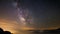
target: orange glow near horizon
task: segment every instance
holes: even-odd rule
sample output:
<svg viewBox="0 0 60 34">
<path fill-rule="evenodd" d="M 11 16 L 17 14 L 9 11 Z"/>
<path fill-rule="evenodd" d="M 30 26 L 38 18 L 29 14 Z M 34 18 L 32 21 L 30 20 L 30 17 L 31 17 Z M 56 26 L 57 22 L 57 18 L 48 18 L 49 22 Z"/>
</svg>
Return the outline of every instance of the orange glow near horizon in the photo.
<svg viewBox="0 0 60 34">
<path fill-rule="evenodd" d="M 3 30 L 4 28 L 4 31 L 10 31 L 12 33 L 16 33 L 21 31 L 19 30 L 37 30 L 35 28 L 27 27 L 26 26 L 20 27 L 20 25 L 18 25 L 16 21 L 11 21 L 3 19 L 0 19 L 0 26 Z M 47 30 L 58 29 L 56 27 L 53 27 L 49 28 L 39 28 L 39 30 Z"/>
<path fill-rule="evenodd" d="M 1 28 L 5 31 L 10 31 L 11 33 L 15 33 L 16 32 L 15 29 L 15 25 L 17 27 L 16 23 L 12 21 L 12 22 L 4 19 L 0 19 L 0 28 Z M 11 22 L 11 23 L 10 24 L 10 22 Z"/>
</svg>

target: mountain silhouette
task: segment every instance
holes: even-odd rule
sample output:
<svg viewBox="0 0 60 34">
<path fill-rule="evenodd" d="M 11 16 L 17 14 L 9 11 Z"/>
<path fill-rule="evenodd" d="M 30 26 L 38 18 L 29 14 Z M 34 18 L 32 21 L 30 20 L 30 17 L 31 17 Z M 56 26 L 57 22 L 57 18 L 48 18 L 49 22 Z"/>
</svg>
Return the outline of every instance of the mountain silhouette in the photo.
<svg viewBox="0 0 60 34">
<path fill-rule="evenodd" d="M 12 33 L 8 31 L 4 31 L 1 27 L 0 30 L 0 34 L 12 34 Z"/>
</svg>

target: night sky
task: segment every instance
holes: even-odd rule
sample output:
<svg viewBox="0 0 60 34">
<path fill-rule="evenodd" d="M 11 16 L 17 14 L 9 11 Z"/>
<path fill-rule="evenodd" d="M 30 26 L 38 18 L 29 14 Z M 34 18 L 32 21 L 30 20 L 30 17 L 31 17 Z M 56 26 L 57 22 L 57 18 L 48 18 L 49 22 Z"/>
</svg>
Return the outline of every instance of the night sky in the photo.
<svg viewBox="0 0 60 34">
<path fill-rule="evenodd" d="M 60 0 L 20 0 L 20 2 L 19 2 L 19 9 L 21 9 L 23 11 L 25 10 L 25 14 L 22 13 L 24 16 L 25 17 L 25 15 L 27 13 L 27 15 L 29 14 L 29 16 L 24 19 L 26 19 L 26 21 L 29 19 L 29 22 L 27 22 L 27 23 L 25 22 L 24 23 L 26 23 L 24 26 L 26 25 L 27 27 L 33 27 L 33 28 L 41 28 L 41 29 L 55 29 L 55 28 L 60 28 Z M 18 2 L 13 0 L 0 0 L 0 27 L 6 30 L 9 30 L 9 31 L 13 30 L 13 31 L 18 31 L 20 29 L 20 26 L 22 26 L 22 25 L 20 25 L 21 22 L 18 22 L 19 21 L 19 18 L 17 18 L 20 14 L 18 15 L 17 4 L 16 3 Z M 28 17 L 32 17 L 32 18 L 28 18 Z M 31 19 L 33 20 L 31 21 Z M 21 11 L 20 12 L 21 12 Z M 28 13 L 27 12 L 28 12 Z M 31 22 L 31 23 L 30 23 Z"/>
</svg>

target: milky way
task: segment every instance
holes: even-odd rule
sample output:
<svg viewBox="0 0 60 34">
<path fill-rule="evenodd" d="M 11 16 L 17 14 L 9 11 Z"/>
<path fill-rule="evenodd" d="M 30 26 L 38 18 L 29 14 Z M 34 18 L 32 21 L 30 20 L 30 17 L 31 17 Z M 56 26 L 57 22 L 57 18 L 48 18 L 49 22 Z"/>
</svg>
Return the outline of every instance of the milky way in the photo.
<svg viewBox="0 0 60 34">
<path fill-rule="evenodd" d="M 28 12 L 30 11 L 26 8 L 24 9 L 21 5 L 20 7 L 20 3 L 18 1 L 16 6 L 17 10 L 18 19 L 17 19 L 22 27 L 24 26 L 25 28 L 25 26 L 28 27 L 26 26 L 30 27 L 28 26 L 33 27 L 31 25 L 33 21 L 32 16 L 30 13 L 32 12 Z"/>
</svg>

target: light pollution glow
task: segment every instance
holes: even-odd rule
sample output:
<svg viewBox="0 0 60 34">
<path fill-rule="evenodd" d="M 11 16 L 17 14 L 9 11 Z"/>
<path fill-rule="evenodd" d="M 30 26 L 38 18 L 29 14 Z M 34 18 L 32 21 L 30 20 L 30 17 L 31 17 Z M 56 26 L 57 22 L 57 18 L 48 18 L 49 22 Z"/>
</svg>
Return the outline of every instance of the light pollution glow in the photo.
<svg viewBox="0 0 60 34">
<path fill-rule="evenodd" d="M 4 31 L 9 31 L 13 33 L 19 33 L 20 31 L 18 30 L 37 30 L 35 28 L 25 27 L 26 26 L 22 27 L 19 27 L 22 25 L 20 25 L 15 21 L 10 21 L 5 19 L 1 19 L 0 17 L 0 27 L 4 29 Z M 53 27 L 49 28 L 40 28 L 38 29 L 42 30 L 49 29 L 47 30 L 55 29 L 57 27 L 51 28 Z"/>
<path fill-rule="evenodd" d="M 4 29 L 4 31 L 9 31 L 13 33 L 18 33 L 19 31 L 17 30 L 26 30 L 33 29 L 33 28 L 21 27 L 20 28 L 21 24 L 20 26 L 16 21 L 12 21 L 5 19 L 1 19 L 0 17 L 0 27 Z"/>
</svg>

